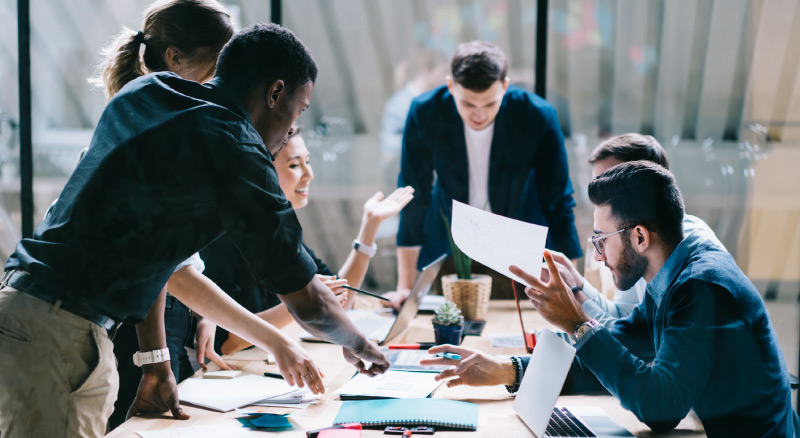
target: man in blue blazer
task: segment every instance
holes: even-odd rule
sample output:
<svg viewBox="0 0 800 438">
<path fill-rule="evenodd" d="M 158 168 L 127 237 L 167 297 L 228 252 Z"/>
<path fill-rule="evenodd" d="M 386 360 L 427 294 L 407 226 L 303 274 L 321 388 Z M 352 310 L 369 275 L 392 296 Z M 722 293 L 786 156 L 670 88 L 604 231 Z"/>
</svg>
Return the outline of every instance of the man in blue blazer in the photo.
<svg viewBox="0 0 800 438">
<path fill-rule="evenodd" d="M 398 237 L 398 288 L 393 300 L 402 301 L 415 282 L 417 268 L 424 266 L 442 254 L 451 252 L 448 236 L 440 211 L 450 219 L 453 199 L 508 217 L 549 227 L 547 246 L 575 259 L 582 255 L 574 223 L 572 188 L 568 173 L 567 157 L 555 109 L 543 99 L 517 87 L 509 86 L 507 58 L 496 45 L 475 41 L 459 45 L 451 64 L 452 76 L 448 76 L 446 85 L 419 96 L 412 103 L 404 131 L 399 184 L 415 187 L 415 197 L 401 213 Z"/>
</svg>

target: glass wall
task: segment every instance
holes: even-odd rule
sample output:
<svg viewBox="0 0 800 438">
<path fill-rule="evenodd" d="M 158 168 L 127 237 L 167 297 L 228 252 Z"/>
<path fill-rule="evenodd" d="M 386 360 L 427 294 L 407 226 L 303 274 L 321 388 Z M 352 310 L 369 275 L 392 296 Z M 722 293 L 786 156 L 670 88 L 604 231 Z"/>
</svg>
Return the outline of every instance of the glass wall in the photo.
<svg viewBox="0 0 800 438">
<path fill-rule="evenodd" d="M 669 2 L 661 0 L 550 0 L 547 70 L 547 99 L 556 106 L 566 139 L 576 196 L 578 228 L 583 238 L 591 232 L 591 209 L 585 194 L 590 172 L 586 159 L 591 149 L 608 136 L 628 132 L 652 133 L 665 146 L 686 200 L 687 211 L 706 220 L 768 299 L 796 300 L 800 286 L 800 175 L 792 166 L 800 162 L 800 48 L 790 41 L 800 41 L 800 4 L 791 0 L 746 0 Z M 301 119 L 316 175 L 309 206 L 299 212 L 309 245 L 333 267 L 341 265 L 358 228 L 363 202 L 378 189 L 387 192 L 396 186 L 400 140 L 408 106 L 415 95 L 443 83 L 454 48 L 460 42 L 479 38 L 498 44 L 510 57 L 512 83 L 533 90 L 536 16 L 536 0 L 292 0 L 283 2 L 283 23 L 297 33 L 309 47 L 321 67 L 311 106 Z M 31 0 L 35 218 L 39 218 L 58 195 L 73 167 L 79 151 L 87 146 L 104 104 L 103 94 L 85 81 L 93 75 L 100 48 L 124 26 L 138 30 L 142 11 L 150 1 Z M 16 1 L 0 0 L 0 79 L 6 86 L 0 89 L 0 253 L 6 258 L 19 236 L 19 215 Z M 397 222 L 387 222 L 380 233 L 379 249 L 364 287 L 391 290 L 396 280 L 393 237 Z M 226 1 L 240 25 L 269 20 L 269 2 L 261 0 Z"/>
</svg>

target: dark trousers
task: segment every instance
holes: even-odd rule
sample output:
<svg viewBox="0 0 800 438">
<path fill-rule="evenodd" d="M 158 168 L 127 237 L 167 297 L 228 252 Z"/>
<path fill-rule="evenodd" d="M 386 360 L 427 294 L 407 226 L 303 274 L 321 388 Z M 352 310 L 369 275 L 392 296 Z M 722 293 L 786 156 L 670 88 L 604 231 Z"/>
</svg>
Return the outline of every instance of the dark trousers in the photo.
<svg viewBox="0 0 800 438">
<path fill-rule="evenodd" d="M 119 389 L 113 412 L 109 420 L 109 425 L 112 430 L 124 422 L 128 410 L 134 401 L 142 375 L 141 368 L 136 366 L 132 361 L 132 357 L 139 349 L 135 326 L 131 324 L 123 324 L 119 329 L 113 341 L 114 345 L 114 353 L 117 359 L 119 378 Z M 170 366 L 178 383 L 191 376 L 195 371 L 189 361 L 185 346 L 192 336 L 192 317 L 189 309 L 173 296 L 167 295 L 165 307 L 165 327 L 167 344 L 170 354 Z"/>
</svg>

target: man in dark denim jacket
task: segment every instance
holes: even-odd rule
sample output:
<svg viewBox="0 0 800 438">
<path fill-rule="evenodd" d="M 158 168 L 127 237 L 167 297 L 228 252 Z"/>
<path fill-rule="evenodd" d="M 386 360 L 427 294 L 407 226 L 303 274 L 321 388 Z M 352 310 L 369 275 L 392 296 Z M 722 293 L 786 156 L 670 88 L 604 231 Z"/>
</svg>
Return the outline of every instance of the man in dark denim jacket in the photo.
<svg viewBox="0 0 800 438">
<path fill-rule="evenodd" d="M 600 175 L 589 186 L 589 198 L 595 206 L 594 223 L 596 257 L 610 268 L 619 289 L 628 288 L 642 276 L 648 281 L 644 302 L 609 330 L 589 319 L 559 276 L 546 284 L 527 274 L 525 278 L 532 287 L 525 290 L 543 316 L 554 325 L 573 335 L 579 364 L 592 372 L 602 384 L 642 421 L 656 431 L 672 430 L 692 408 L 702 421 L 708 436 L 789 437 L 797 435 L 798 416 L 792 409 L 789 376 L 782 353 L 762 299 L 753 285 L 738 267 L 730 254 L 711 241 L 684 241 L 681 226 L 684 213 L 681 195 L 669 170 L 650 163 L 640 161 L 621 164 Z M 547 254 L 551 272 L 555 272 L 552 257 Z"/>
</svg>

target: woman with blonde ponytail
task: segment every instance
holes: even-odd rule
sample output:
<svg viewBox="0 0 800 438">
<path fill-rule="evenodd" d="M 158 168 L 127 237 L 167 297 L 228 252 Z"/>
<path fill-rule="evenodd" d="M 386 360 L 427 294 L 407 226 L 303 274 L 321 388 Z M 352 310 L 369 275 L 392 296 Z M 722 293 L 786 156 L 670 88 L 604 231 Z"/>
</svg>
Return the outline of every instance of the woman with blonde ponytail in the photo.
<svg viewBox="0 0 800 438">
<path fill-rule="evenodd" d="M 90 79 L 91 83 L 103 88 L 105 95 L 109 100 L 129 82 L 150 72 L 171 71 L 186 79 L 202 82 L 209 80 L 213 76 L 218 55 L 222 48 L 233 35 L 234 31 L 229 12 L 216 0 L 159 0 L 150 5 L 144 12 L 142 30 L 137 32 L 124 27 L 120 33 L 101 53 L 105 59 L 101 60 L 99 77 Z"/>
<path fill-rule="evenodd" d="M 142 31 L 134 31 L 124 27 L 114 40 L 101 51 L 103 58 L 99 66 L 100 76 L 89 80 L 103 91 L 109 101 L 131 81 L 152 72 L 171 71 L 186 79 L 202 83 L 213 78 L 217 58 L 222 48 L 235 32 L 229 14 L 221 4 L 214 0 L 158 0 L 144 11 Z M 148 401 L 136 398 L 142 375 L 142 369 L 133 364 L 131 357 L 139 350 L 136 328 L 131 325 L 121 325 L 114 339 L 114 352 L 118 362 L 119 389 L 113 411 L 108 424 L 112 430 L 124 422 L 128 414 L 153 408 Z M 170 354 L 170 366 L 177 383 L 194 373 L 184 346 L 189 339 L 192 317 L 189 309 L 168 293 L 165 304 L 164 317 L 167 344 Z M 168 282 L 168 289 L 208 287 L 214 283 L 202 281 L 203 261 L 196 255 L 179 265 Z M 226 370 L 231 368 L 209 347 L 207 356 Z M 198 345 L 201 355 L 197 358 L 204 367 L 205 349 Z M 213 346 L 213 337 L 209 340 Z"/>
</svg>

